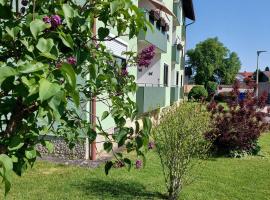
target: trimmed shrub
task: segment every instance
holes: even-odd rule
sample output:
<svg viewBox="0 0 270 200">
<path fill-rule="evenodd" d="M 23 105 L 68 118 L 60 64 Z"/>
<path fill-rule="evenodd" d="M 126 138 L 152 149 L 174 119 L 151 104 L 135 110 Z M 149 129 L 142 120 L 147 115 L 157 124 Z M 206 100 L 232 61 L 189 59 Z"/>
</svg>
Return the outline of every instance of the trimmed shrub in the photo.
<svg viewBox="0 0 270 200">
<path fill-rule="evenodd" d="M 193 99 L 197 101 L 199 100 L 206 99 L 208 96 L 207 90 L 202 86 L 194 86 L 191 90 L 188 95 L 188 98 L 189 100 Z"/>
<path fill-rule="evenodd" d="M 214 127 L 212 130 L 205 135 L 208 140 L 212 142 L 213 146 L 212 146 L 216 153 L 224 155 L 230 155 L 235 154 L 239 155 L 244 154 L 257 154 L 260 149 L 257 142 L 260 136 L 268 127 L 267 123 L 264 120 L 266 113 L 259 112 L 258 109 L 264 108 L 266 102 L 267 96 L 265 93 L 259 99 L 254 96 L 254 92 L 245 92 L 245 98 L 239 98 L 239 85 L 237 81 L 233 86 L 233 90 L 231 93 L 232 97 L 230 101 L 226 103 L 227 109 L 213 101 L 208 105 L 208 109 L 212 114 L 212 120 Z"/>
<path fill-rule="evenodd" d="M 209 96 L 211 96 L 211 97 L 215 95 L 217 89 L 217 85 L 218 86 L 216 82 L 209 81 L 208 83 L 207 81 L 206 88 L 207 91 Z"/>
<path fill-rule="evenodd" d="M 159 125 L 153 128 L 152 132 L 158 154 L 160 158 L 169 197 L 170 200 L 177 200 L 185 182 L 189 177 L 190 168 L 195 165 L 200 163 L 198 158 L 206 157 L 210 144 L 204 139 L 204 133 L 209 130 L 210 118 L 210 114 L 203 105 L 196 103 L 189 103 L 185 102 L 178 106 L 174 106 L 170 108 L 162 114 Z"/>
</svg>

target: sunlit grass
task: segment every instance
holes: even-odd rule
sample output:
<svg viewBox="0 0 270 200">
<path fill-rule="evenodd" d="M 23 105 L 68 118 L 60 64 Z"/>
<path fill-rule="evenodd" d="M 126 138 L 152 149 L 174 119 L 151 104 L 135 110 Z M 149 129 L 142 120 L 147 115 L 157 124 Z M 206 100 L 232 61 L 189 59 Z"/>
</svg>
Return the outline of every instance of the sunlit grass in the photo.
<svg viewBox="0 0 270 200">
<path fill-rule="evenodd" d="M 22 200 L 54 200 L 99 199 L 161 199 L 166 192 L 161 169 L 158 158 L 155 152 L 148 153 L 148 161 L 145 169 L 138 170 L 132 169 L 130 173 L 125 169 L 113 169 L 108 177 L 104 173 L 104 169 L 102 166 L 96 169 L 90 169 L 60 165 L 44 162 L 38 162 L 34 168 L 30 170 L 21 178 L 14 176 L 12 189 L 7 199 Z M 210 159 L 195 169 L 193 173 L 196 178 L 192 184 L 185 186 L 180 199 L 185 200 L 263 200 L 270 199 L 270 134 L 262 136 L 260 142 L 262 149 L 260 155 L 247 157 L 242 159 L 224 158 Z"/>
</svg>

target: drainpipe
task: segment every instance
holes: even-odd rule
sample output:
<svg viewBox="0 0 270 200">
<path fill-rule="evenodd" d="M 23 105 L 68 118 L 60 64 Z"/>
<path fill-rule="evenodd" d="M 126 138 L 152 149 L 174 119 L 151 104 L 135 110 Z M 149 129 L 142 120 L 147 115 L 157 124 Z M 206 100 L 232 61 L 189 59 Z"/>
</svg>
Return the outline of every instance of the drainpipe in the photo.
<svg viewBox="0 0 270 200">
<path fill-rule="evenodd" d="M 187 39 L 186 35 L 188 35 L 186 33 L 187 27 L 195 23 L 195 21 L 193 21 L 189 23 L 183 26 L 185 26 L 185 41 L 184 56 L 184 67 L 183 82 L 183 86 L 180 87 L 184 87 L 185 83 L 184 85 L 185 81 L 185 63 L 186 53 Z M 184 93 L 183 96 L 184 98 Z"/>
<path fill-rule="evenodd" d="M 96 97 L 92 97 L 91 103 L 90 107 L 91 105 L 91 109 L 90 122 L 91 120 L 93 130 L 96 131 Z M 91 155 L 90 159 L 92 160 L 96 160 L 97 149 L 96 148 L 96 140 L 94 140 L 91 144 L 91 148 L 90 146 L 91 152 L 90 150 L 91 154 Z M 94 18 L 92 30 L 94 36 L 95 36 L 97 32 L 96 25 L 96 18 Z"/>
</svg>

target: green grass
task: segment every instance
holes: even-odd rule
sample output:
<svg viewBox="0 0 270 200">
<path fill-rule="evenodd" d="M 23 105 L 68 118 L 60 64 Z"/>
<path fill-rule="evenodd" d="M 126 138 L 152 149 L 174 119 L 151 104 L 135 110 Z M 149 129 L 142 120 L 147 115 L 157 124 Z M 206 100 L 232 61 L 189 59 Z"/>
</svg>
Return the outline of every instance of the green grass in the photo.
<svg viewBox="0 0 270 200">
<path fill-rule="evenodd" d="M 80 199 L 161 199 L 166 190 L 158 158 L 154 152 L 148 154 L 148 162 L 145 169 L 139 170 L 132 169 L 130 173 L 125 169 L 113 169 L 109 176 L 104 175 L 104 171 L 103 167 L 96 169 L 90 169 L 75 167 L 71 167 L 43 162 L 38 162 L 34 168 L 30 170 L 21 178 L 14 176 L 13 185 L 12 189 L 7 199 L 24 200 L 34 200 L 41 199 L 48 200 L 69 199 L 73 200 Z M 192 184 L 185 186 L 181 196 L 181 200 L 265 200 L 270 199 L 270 134 L 263 136 L 260 141 L 262 150 L 259 156 L 253 156 L 241 159 L 220 158 L 207 160 L 194 170 L 194 174 L 196 179 Z"/>
</svg>

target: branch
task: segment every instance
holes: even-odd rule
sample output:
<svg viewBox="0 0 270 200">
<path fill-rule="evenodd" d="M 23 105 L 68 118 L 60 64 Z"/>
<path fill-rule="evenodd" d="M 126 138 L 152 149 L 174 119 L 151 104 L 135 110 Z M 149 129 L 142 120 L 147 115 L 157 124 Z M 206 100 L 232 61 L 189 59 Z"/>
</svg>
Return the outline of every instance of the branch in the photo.
<svg viewBox="0 0 270 200">
<path fill-rule="evenodd" d="M 11 116 L 3 135 L 3 137 L 10 137 L 16 130 L 19 124 L 21 124 L 22 120 L 30 114 L 37 110 L 38 106 L 36 103 L 31 104 L 33 105 L 27 106 L 23 105 L 22 99 L 23 98 L 19 97 L 16 102 L 16 104 L 11 114 Z"/>
<path fill-rule="evenodd" d="M 128 34 L 122 34 L 124 35 L 120 35 L 113 37 L 109 37 L 111 38 L 100 40 L 99 37 L 98 39 L 96 35 L 92 37 L 91 36 L 91 40 L 98 41 L 112 41 L 120 37 L 124 36 L 128 36 Z"/>
</svg>

